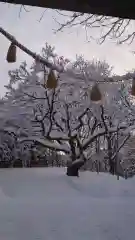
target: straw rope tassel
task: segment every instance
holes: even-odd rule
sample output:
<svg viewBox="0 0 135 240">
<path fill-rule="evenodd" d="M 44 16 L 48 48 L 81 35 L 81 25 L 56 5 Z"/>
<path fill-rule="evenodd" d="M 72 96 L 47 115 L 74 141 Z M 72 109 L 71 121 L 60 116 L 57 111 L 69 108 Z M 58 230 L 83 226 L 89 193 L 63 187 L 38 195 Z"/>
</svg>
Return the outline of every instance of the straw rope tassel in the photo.
<svg viewBox="0 0 135 240">
<path fill-rule="evenodd" d="M 51 70 L 50 69 L 50 73 L 49 73 L 47 81 L 46 86 L 48 89 L 55 89 L 57 86 L 57 80 L 53 71 Z"/>
<path fill-rule="evenodd" d="M 7 54 L 7 58 L 6 59 L 8 63 L 15 63 L 16 61 L 16 49 L 17 51 L 16 46 L 12 41 L 11 43 L 8 50 Z"/>
<path fill-rule="evenodd" d="M 98 84 L 94 84 L 94 85 L 91 90 L 90 96 L 90 100 L 94 102 L 97 102 L 102 100 L 102 95 L 98 86 Z"/>
</svg>

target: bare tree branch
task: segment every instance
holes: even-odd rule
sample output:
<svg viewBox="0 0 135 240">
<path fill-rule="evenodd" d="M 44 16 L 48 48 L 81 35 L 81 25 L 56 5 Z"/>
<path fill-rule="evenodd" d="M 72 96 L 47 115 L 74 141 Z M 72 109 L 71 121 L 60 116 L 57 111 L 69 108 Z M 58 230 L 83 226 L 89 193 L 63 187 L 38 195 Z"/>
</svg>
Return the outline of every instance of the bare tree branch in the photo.
<svg viewBox="0 0 135 240">
<path fill-rule="evenodd" d="M 100 28 L 102 32 L 101 37 L 99 37 L 98 41 L 101 45 L 107 38 L 115 39 L 118 44 L 123 44 L 121 43 L 128 42 L 130 45 L 133 41 L 135 36 L 135 32 L 131 29 L 129 29 L 129 26 L 131 26 L 133 22 L 133 20 L 107 16 L 103 16 L 92 14 L 78 13 L 74 12 L 73 14 L 69 14 L 69 15 L 62 14 L 62 11 L 57 11 L 58 14 L 63 16 L 65 19 L 64 23 L 62 22 L 58 22 L 56 18 L 54 19 L 57 23 L 59 25 L 57 29 L 55 32 L 63 31 L 65 28 L 69 28 L 79 26 L 85 27 L 84 28 L 86 32 L 86 37 L 89 42 L 89 38 L 96 40 L 90 33 L 88 38 L 88 30 L 94 28 Z"/>
<path fill-rule="evenodd" d="M 49 9 L 45 9 L 41 15 L 40 19 L 37 21 L 41 22 L 42 18 L 43 19 L 45 12 Z"/>
<path fill-rule="evenodd" d="M 23 94 L 33 99 L 34 100 L 45 100 L 47 98 L 43 97 L 39 97 L 29 94 L 25 92 L 23 92 Z"/>
<path fill-rule="evenodd" d="M 95 141 L 96 138 L 102 136 L 104 136 L 106 132 L 104 128 L 101 132 L 100 128 L 96 133 L 91 136 L 89 140 L 86 141 L 83 145 L 83 150 L 86 150 L 89 145 L 94 141 Z M 116 130 L 123 130 L 127 128 L 124 126 L 119 126 L 118 129 L 114 128 L 108 128 L 108 130 L 110 133 L 114 133 L 118 131 Z"/>
<path fill-rule="evenodd" d="M 103 123 L 105 130 L 106 134 L 108 134 L 108 129 L 107 125 L 105 121 L 104 114 L 104 109 L 103 105 L 100 106 L 101 110 L 101 119 Z"/>
<path fill-rule="evenodd" d="M 21 16 L 22 10 L 26 11 L 24 12 L 29 12 L 31 11 L 27 10 L 25 5 L 21 5 L 20 7 L 19 14 L 19 19 Z"/>
<path fill-rule="evenodd" d="M 73 14 L 70 18 L 70 19 L 66 21 L 67 22 L 62 24 L 57 21 L 55 17 L 54 19 L 60 26 L 57 30 L 56 32 L 61 31 L 66 27 L 69 27 L 67 26 L 71 27 L 71 26 L 78 17 L 79 19 L 79 17 L 84 15 L 84 13 L 73 13 Z"/>
<path fill-rule="evenodd" d="M 127 135 L 121 144 L 118 148 L 114 155 L 112 156 L 112 160 L 114 160 L 117 155 L 117 154 L 127 141 L 130 137 L 130 134 L 128 134 L 128 137 Z"/>
</svg>

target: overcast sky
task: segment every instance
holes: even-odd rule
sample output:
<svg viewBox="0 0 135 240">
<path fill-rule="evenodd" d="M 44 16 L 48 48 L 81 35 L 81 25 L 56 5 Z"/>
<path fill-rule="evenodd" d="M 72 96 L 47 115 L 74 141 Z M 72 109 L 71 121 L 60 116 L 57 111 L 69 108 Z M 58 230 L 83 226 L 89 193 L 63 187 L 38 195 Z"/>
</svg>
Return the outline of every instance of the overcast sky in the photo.
<svg viewBox="0 0 135 240">
<path fill-rule="evenodd" d="M 39 23 L 39 20 L 44 10 L 45 9 L 33 7 L 27 7 L 28 12 L 22 11 L 19 18 L 19 13 L 20 5 L 17 6 L 8 4 L 0 3 L 0 26 L 16 37 L 16 39 L 22 43 L 35 52 L 40 52 L 41 49 L 45 42 L 55 46 L 57 53 L 66 57 L 73 59 L 76 54 L 83 54 L 85 58 L 89 60 L 95 58 L 106 60 L 109 64 L 114 66 L 114 71 L 118 74 L 123 74 L 124 72 L 135 68 L 135 56 L 131 52 L 131 50 L 135 49 L 135 44 L 131 46 L 124 45 L 120 46 L 115 46 L 117 45 L 108 40 L 102 45 L 98 45 L 93 41 L 89 43 L 86 41 L 86 37 L 85 32 L 81 27 L 74 29 L 65 30 L 64 32 L 55 34 L 54 33 L 53 29 L 56 29 L 58 26 L 54 19 L 55 18 L 62 20 L 62 18 L 55 11 L 50 9 L 45 12 L 43 19 Z M 9 45 L 9 41 L 2 35 L 0 35 L 0 67 L 1 65 L 0 74 L 0 95 L 4 95 L 5 92 L 4 85 L 8 83 L 8 70 L 18 67 L 21 62 L 26 60 L 30 66 L 32 59 L 23 52 L 18 50 L 17 59 L 17 64 L 7 64 L 6 59 L 7 50 Z M 91 35 L 96 36 L 94 35 L 98 33 L 91 29 Z"/>
</svg>

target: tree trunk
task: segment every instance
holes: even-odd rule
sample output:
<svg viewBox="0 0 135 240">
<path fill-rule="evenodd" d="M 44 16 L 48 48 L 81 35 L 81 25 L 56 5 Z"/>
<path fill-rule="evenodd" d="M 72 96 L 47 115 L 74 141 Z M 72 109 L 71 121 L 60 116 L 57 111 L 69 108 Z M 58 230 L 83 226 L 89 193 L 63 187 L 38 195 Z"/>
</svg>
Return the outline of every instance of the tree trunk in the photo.
<svg viewBox="0 0 135 240">
<path fill-rule="evenodd" d="M 115 175 L 115 161 L 112 160 L 112 144 L 110 134 L 108 137 L 107 135 L 108 147 L 108 153 L 109 163 L 109 167 L 110 169 L 109 170 L 110 174 Z"/>
<path fill-rule="evenodd" d="M 112 160 L 110 160 L 110 173 L 113 175 L 115 175 L 115 162 Z"/>
<path fill-rule="evenodd" d="M 69 166 L 71 167 L 67 167 L 67 174 L 66 172 L 67 176 L 72 176 L 79 177 L 79 169 L 76 167 Z"/>
<path fill-rule="evenodd" d="M 70 166 L 67 166 L 67 174 L 66 172 L 67 176 L 72 176 L 79 177 L 79 169 L 83 166 L 85 162 L 80 160 L 81 161 L 74 162 L 68 165 Z"/>
</svg>

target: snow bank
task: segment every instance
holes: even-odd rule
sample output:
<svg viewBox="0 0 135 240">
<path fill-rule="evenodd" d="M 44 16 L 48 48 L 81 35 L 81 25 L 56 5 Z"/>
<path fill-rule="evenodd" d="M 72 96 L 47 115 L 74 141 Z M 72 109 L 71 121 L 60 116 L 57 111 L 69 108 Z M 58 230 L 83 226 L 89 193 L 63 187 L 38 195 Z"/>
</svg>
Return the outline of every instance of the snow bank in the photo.
<svg viewBox="0 0 135 240">
<path fill-rule="evenodd" d="M 37 239 L 44 240 L 99 240 L 121 240 L 134 239 L 135 205 L 135 178 L 127 180 L 121 179 L 119 181 L 114 177 L 104 173 L 100 174 L 85 172 L 81 172 L 79 178 L 72 178 L 65 175 L 65 168 L 41 168 L 35 169 L 12 169 L 0 170 L 0 226 L 0 240 L 33 240 Z"/>
</svg>

